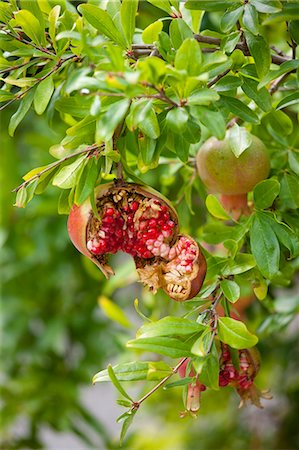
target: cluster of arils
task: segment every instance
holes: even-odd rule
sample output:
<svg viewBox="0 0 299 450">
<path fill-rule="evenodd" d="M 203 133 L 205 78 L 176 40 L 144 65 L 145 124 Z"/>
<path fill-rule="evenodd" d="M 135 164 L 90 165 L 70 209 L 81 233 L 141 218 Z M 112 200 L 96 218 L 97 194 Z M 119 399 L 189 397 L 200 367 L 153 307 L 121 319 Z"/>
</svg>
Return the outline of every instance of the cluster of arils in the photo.
<svg viewBox="0 0 299 450">
<path fill-rule="evenodd" d="M 234 387 L 241 398 L 240 407 L 244 405 L 247 401 L 251 401 L 256 407 L 263 408 L 260 402 L 260 398 L 270 399 L 271 395 L 266 391 L 261 392 L 254 384 L 254 380 L 260 368 L 260 359 L 258 351 L 254 348 L 238 350 L 239 360 L 238 368 L 235 366 L 232 360 L 231 354 L 228 346 L 222 343 L 222 349 L 220 361 L 219 384 L 220 387 L 224 387 L 228 385 Z"/>
<path fill-rule="evenodd" d="M 97 215 L 93 211 L 89 200 L 79 207 L 74 206 L 69 217 L 68 228 L 71 239 L 78 250 L 93 260 L 108 278 L 113 272 L 107 261 L 107 255 L 122 251 L 133 256 L 140 280 L 154 291 L 161 287 L 173 300 L 183 301 L 193 297 L 200 291 L 206 272 L 206 265 L 205 260 L 197 244 L 191 237 L 179 234 L 178 218 L 176 212 L 167 200 L 157 192 L 147 187 L 120 181 L 98 186 L 95 191 Z"/>
</svg>

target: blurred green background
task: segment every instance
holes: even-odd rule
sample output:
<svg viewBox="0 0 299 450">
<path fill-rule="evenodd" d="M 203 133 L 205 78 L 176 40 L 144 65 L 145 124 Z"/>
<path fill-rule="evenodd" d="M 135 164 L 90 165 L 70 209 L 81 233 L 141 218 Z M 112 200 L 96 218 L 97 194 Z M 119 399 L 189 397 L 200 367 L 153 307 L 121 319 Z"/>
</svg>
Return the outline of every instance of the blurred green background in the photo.
<svg viewBox="0 0 299 450">
<path fill-rule="evenodd" d="M 1 232 L 1 282 L 2 286 L 1 311 L 1 448 L 8 449 L 110 449 L 119 448 L 118 438 L 121 425 L 114 422 L 122 409 L 115 404 L 116 392 L 110 384 L 91 386 L 91 377 L 110 362 L 134 360 L 134 354 L 125 349 L 125 342 L 133 336 L 141 321 L 133 309 L 133 299 L 139 296 L 142 312 L 154 315 L 184 312 L 182 306 L 171 303 L 160 293 L 155 299 L 134 283 L 133 262 L 122 255 L 117 256 L 112 266 L 118 265 L 117 277 L 107 285 L 99 271 L 70 244 L 66 228 L 67 217 L 57 215 L 58 189 L 51 187 L 41 196 L 34 199 L 24 211 L 13 207 L 14 196 L 10 191 L 21 182 L 21 177 L 31 169 L 51 162 L 47 149 L 61 140 L 65 129 L 57 114 L 50 128 L 47 119 L 29 113 L 12 140 L 7 133 L 8 120 L 16 107 L 1 112 Z M 276 310 L 282 312 L 260 333 L 265 336 L 259 346 L 262 356 L 262 368 L 256 383 L 262 388 L 270 388 L 274 397 L 272 401 L 264 401 L 265 408 L 261 411 L 251 406 L 238 411 L 238 397 L 228 388 L 215 392 L 204 392 L 202 400 L 202 410 L 198 419 L 179 419 L 179 411 L 183 410 L 181 388 L 158 392 L 142 405 L 123 448 L 135 450 L 248 449 L 275 449 L 294 450 L 299 448 L 298 422 L 299 412 L 299 378 L 298 317 L 291 322 L 293 306 L 299 294 L 293 286 L 289 291 L 276 292 Z M 101 294 L 112 298 L 126 312 L 133 324 L 130 328 L 120 326 L 105 316 L 98 303 L 98 298 Z M 142 28 L 164 13 L 149 6 L 138 19 Z M 257 325 L 267 317 L 267 309 L 255 303 L 247 313 Z M 136 398 L 149 389 L 142 383 L 130 388 Z M 157 180 L 155 173 L 147 175 L 154 186 Z M 170 199 L 176 194 L 169 191 Z"/>
</svg>

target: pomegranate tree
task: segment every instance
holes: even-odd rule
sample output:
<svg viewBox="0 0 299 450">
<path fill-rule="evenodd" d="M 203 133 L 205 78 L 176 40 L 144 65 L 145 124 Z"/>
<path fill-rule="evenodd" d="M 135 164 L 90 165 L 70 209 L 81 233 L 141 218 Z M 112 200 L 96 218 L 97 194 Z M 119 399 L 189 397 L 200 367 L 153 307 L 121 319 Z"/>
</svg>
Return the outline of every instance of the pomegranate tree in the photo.
<svg viewBox="0 0 299 450">
<path fill-rule="evenodd" d="M 257 183 L 267 178 L 270 168 L 269 159 L 266 148 L 260 139 L 252 135 L 249 147 L 238 157 L 232 152 L 228 139 L 220 140 L 212 137 L 205 142 L 201 147 L 196 158 L 198 172 L 201 179 L 210 191 L 221 194 L 221 201 L 225 209 L 230 212 L 243 213 L 248 213 L 247 198 L 247 193 L 251 191 Z"/>
<path fill-rule="evenodd" d="M 195 296 L 201 288 L 206 272 L 206 264 L 205 259 L 197 243 L 189 236 L 179 234 L 179 227 L 177 214 L 166 198 L 151 188 L 135 184 L 131 184 L 118 180 L 118 181 L 98 186 L 95 190 L 97 216 L 93 211 L 89 200 L 79 206 L 73 206 L 69 216 L 68 229 L 71 240 L 78 250 L 92 260 L 102 271 L 107 278 L 114 273 L 107 260 L 107 255 L 122 251 L 133 256 L 139 277 L 142 282 L 155 292 L 158 288 L 162 288 L 171 298 L 177 301 L 185 301 Z"/>
</svg>

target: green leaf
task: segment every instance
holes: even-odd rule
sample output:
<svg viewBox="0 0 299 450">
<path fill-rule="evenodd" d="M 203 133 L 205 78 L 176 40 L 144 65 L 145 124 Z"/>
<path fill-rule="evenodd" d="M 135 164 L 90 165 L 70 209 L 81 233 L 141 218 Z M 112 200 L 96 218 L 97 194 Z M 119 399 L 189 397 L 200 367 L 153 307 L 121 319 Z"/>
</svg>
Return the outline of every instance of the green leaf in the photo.
<svg viewBox="0 0 299 450">
<path fill-rule="evenodd" d="M 176 53 L 174 64 L 177 70 L 186 70 L 189 76 L 195 76 L 199 75 L 201 71 L 202 57 L 201 51 L 200 47 L 197 42 L 194 38 L 188 38 L 183 42 L 179 48 Z"/>
<path fill-rule="evenodd" d="M 161 9 L 169 14 L 173 13 L 172 12 L 171 6 L 169 1 L 167 0 L 149 0 L 147 1 L 156 7 L 160 9 Z"/>
<path fill-rule="evenodd" d="M 256 266 L 256 262 L 254 257 L 250 254 L 244 253 L 240 253 L 238 254 L 237 254 L 234 260 L 228 260 L 226 264 L 224 269 L 221 272 L 223 276 L 235 275 L 238 274 L 243 273 L 251 269 Z"/>
<path fill-rule="evenodd" d="M 206 127 L 210 130 L 211 134 L 219 139 L 223 139 L 225 137 L 226 125 L 223 117 L 221 113 L 217 111 L 213 111 L 206 108 L 197 106 L 191 108 L 191 112 L 192 116 L 196 118 Z"/>
<path fill-rule="evenodd" d="M 128 109 L 129 103 L 129 99 L 123 99 L 109 106 L 108 110 L 98 119 L 97 124 L 97 141 L 107 141 L 111 139 L 117 126 L 123 119 Z"/>
<path fill-rule="evenodd" d="M 120 436 L 120 446 L 122 446 L 123 442 L 124 439 L 129 428 L 132 423 L 137 410 L 133 411 L 129 411 L 126 415 L 124 420 L 123 423 Z"/>
<path fill-rule="evenodd" d="M 99 172 L 97 162 L 94 157 L 88 160 L 82 172 L 75 191 L 75 204 L 80 205 L 91 195 L 94 189 L 96 182 L 98 178 L 98 174 Z"/>
<path fill-rule="evenodd" d="M 43 114 L 46 109 L 54 91 L 54 89 L 53 76 L 51 75 L 39 83 L 35 91 L 33 104 L 34 102 L 34 108 L 37 114 L 39 115 Z"/>
<path fill-rule="evenodd" d="M 197 143 L 200 141 L 201 137 L 201 129 L 200 124 L 191 117 L 190 116 L 187 125 L 186 130 L 185 130 L 183 135 L 183 139 L 190 143 Z"/>
<path fill-rule="evenodd" d="M 279 268 L 280 250 L 277 238 L 272 228 L 264 217 L 264 214 L 257 212 L 253 217 L 250 233 L 250 242 L 252 253 L 256 260 L 257 265 L 261 272 L 265 277 L 270 279 L 277 275 Z"/>
<path fill-rule="evenodd" d="M 220 286 L 223 294 L 231 303 L 234 303 L 239 299 L 240 295 L 240 288 L 238 284 L 234 281 L 230 280 L 223 280 L 220 282 Z"/>
<path fill-rule="evenodd" d="M 174 108 L 173 108 L 169 111 L 168 112 L 166 116 L 166 123 L 169 130 L 170 131 L 179 134 L 185 131 L 187 125 L 188 117 L 188 113 L 185 108 L 181 107 L 176 107 Z"/>
<path fill-rule="evenodd" d="M 287 225 L 279 221 L 271 215 L 267 214 L 268 215 L 264 215 L 265 220 L 268 220 L 269 225 L 271 226 L 279 241 L 283 246 L 287 248 L 290 252 L 291 257 L 294 257 L 298 255 L 299 247 L 298 237 L 295 234 Z"/>
<path fill-rule="evenodd" d="M 297 153 L 294 151 L 289 151 L 288 154 L 288 159 L 289 165 L 293 172 L 299 175 L 299 153 Z"/>
<path fill-rule="evenodd" d="M 229 32 L 235 25 L 236 23 L 239 19 L 243 11 L 243 6 L 240 6 L 234 9 L 230 9 L 225 12 L 221 19 L 220 26 L 222 32 L 225 33 Z"/>
<path fill-rule="evenodd" d="M 132 362 L 119 364 L 113 367 L 114 372 L 118 380 L 127 382 L 132 381 L 148 380 L 151 381 L 158 381 L 164 378 L 168 375 L 172 373 L 171 367 L 163 361 L 153 362 L 149 362 L 140 361 L 136 362 Z M 99 372 L 93 377 L 93 383 L 100 382 L 106 382 L 110 380 L 107 369 Z"/>
<path fill-rule="evenodd" d="M 284 134 L 288 135 L 292 133 L 293 129 L 293 123 L 289 116 L 285 113 L 283 111 L 277 110 L 273 110 L 272 112 L 267 115 L 266 119 L 274 131 L 282 129 L 284 133 Z"/>
<path fill-rule="evenodd" d="M 258 82 L 255 80 L 245 77 L 243 77 L 243 84 L 241 87 L 245 94 L 252 100 L 265 112 L 267 112 L 271 110 L 271 96 L 269 92 L 266 88 L 262 88 L 258 91 Z"/>
<path fill-rule="evenodd" d="M 126 42 L 123 36 L 119 31 L 109 14 L 105 11 L 96 6 L 88 4 L 82 4 L 77 7 L 79 11 L 89 23 L 101 33 L 107 36 L 108 38 L 122 46 L 124 48 L 126 48 Z"/>
<path fill-rule="evenodd" d="M 140 338 L 133 340 L 127 342 L 127 347 L 144 351 L 152 352 L 164 355 L 173 358 L 178 358 L 187 356 L 191 356 L 190 349 L 190 343 L 188 344 L 181 341 L 179 339 L 166 337 L 152 337 L 148 338 Z"/>
<path fill-rule="evenodd" d="M 281 184 L 280 199 L 283 204 L 284 208 L 297 209 L 299 206 L 299 183 L 298 178 L 293 175 L 292 175 L 285 173 L 282 178 L 280 182 Z"/>
<path fill-rule="evenodd" d="M 107 368 L 108 374 L 111 381 L 115 387 L 124 397 L 133 402 L 132 398 L 129 395 L 124 389 L 121 385 L 114 372 L 113 368 L 111 364 L 109 364 Z"/>
<path fill-rule="evenodd" d="M 178 157 L 183 163 L 187 163 L 189 156 L 190 146 L 189 142 L 185 139 L 185 133 L 187 129 L 187 127 L 185 131 L 183 134 L 179 134 L 173 135 L 174 140 L 175 142 L 175 146 L 174 150 Z"/>
<path fill-rule="evenodd" d="M 214 85 L 214 89 L 218 92 L 224 92 L 236 89 L 237 88 L 242 85 L 242 81 L 239 77 L 227 75 L 222 78 Z"/>
<path fill-rule="evenodd" d="M 247 44 L 249 48 L 250 52 L 254 59 L 257 72 L 259 78 L 263 78 L 266 74 L 267 75 L 270 67 L 271 61 L 271 57 L 270 50 L 269 46 L 265 40 L 262 36 L 256 36 L 249 31 L 245 31 L 245 35 Z"/>
<path fill-rule="evenodd" d="M 24 208 L 26 205 L 27 198 L 27 194 L 26 187 L 24 186 L 17 191 L 15 204 L 13 205 L 19 208 Z"/>
<path fill-rule="evenodd" d="M 252 33 L 254 35 L 260 34 L 259 33 L 259 27 L 258 14 L 255 7 L 250 3 L 246 3 L 244 8 L 243 23 L 246 29 Z"/>
<path fill-rule="evenodd" d="M 34 96 L 34 88 L 27 93 L 27 94 L 26 93 L 24 98 L 20 100 L 20 102 L 19 106 L 17 110 L 11 117 L 8 128 L 8 133 L 12 138 L 17 127 L 23 119 L 29 110 L 33 100 Z"/>
<path fill-rule="evenodd" d="M 221 100 L 223 104 L 230 112 L 239 117 L 246 122 L 257 124 L 259 123 L 259 119 L 257 115 L 246 105 L 238 99 L 226 96 L 221 96 Z"/>
<path fill-rule="evenodd" d="M 266 2 L 263 0 L 251 0 L 251 4 L 260 12 L 265 13 L 273 13 L 278 12 L 280 11 L 282 6 L 280 1 L 276 0 L 267 0 Z"/>
<path fill-rule="evenodd" d="M 16 24 L 20 26 L 26 35 L 37 45 L 44 45 L 44 31 L 39 21 L 31 12 L 26 9 L 22 9 L 14 13 Z"/>
<path fill-rule="evenodd" d="M 280 101 L 276 107 L 277 110 L 283 109 L 298 103 L 299 101 L 299 92 L 295 92 L 295 93 L 289 95 L 284 98 Z"/>
<path fill-rule="evenodd" d="M 214 12 L 215 11 L 221 11 L 225 10 L 231 6 L 232 7 L 236 5 L 240 4 L 240 2 L 236 0 L 217 0 L 213 1 L 209 0 L 188 0 L 185 5 L 186 9 L 197 10 L 202 10 Z"/>
<path fill-rule="evenodd" d="M 137 13 L 138 5 L 138 0 L 122 0 L 122 2 L 120 10 L 120 15 L 122 27 L 126 40 L 128 46 L 131 46 L 133 40 L 133 36 L 135 31 L 135 18 Z"/>
<path fill-rule="evenodd" d="M 49 23 L 49 35 L 54 47 L 54 48 L 57 53 L 56 33 L 56 28 L 58 24 L 58 21 L 61 10 L 61 6 L 59 5 L 55 5 L 50 12 L 48 17 Z"/>
<path fill-rule="evenodd" d="M 291 61 L 287 61 L 280 65 L 279 69 L 268 72 L 261 81 L 258 86 L 258 90 L 259 89 L 265 86 L 273 80 L 288 72 L 292 71 L 298 68 L 299 66 L 299 60 L 289 60 Z"/>
<path fill-rule="evenodd" d="M 58 202 L 58 214 L 69 214 L 70 211 L 69 198 L 70 191 L 68 190 L 63 190 L 60 194 Z"/>
<path fill-rule="evenodd" d="M 184 386 L 189 384 L 192 383 L 193 379 L 192 377 L 186 377 L 184 378 L 171 383 L 169 383 L 163 386 L 163 389 L 166 390 L 171 389 L 177 387 Z"/>
<path fill-rule="evenodd" d="M 138 338 L 146 338 L 160 336 L 179 336 L 191 334 L 198 333 L 202 331 L 206 328 L 205 326 L 196 322 L 187 319 L 168 316 L 160 320 L 155 322 L 147 323 L 140 328 L 137 333 Z"/>
<path fill-rule="evenodd" d="M 246 128 L 238 126 L 238 124 L 235 124 L 234 126 L 230 128 L 227 132 L 227 136 L 226 137 L 228 140 L 230 148 L 236 157 L 237 158 L 251 145 L 252 141 L 252 137 L 251 135 Z"/>
<path fill-rule="evenodd" d="M 192 106 L 193 105 L 208 105 L 212 102 L 214 102 L 218 101 L 220 97 L 219 96 L 215 90 L 204 88 L 202 88 L 202 89 L 194 91 L 188 98 L 188 104 Z"/>
<path fill-rule="evenodd" d="M 108 298 L 102 295 L 98 298 L 98 302 L 104 313 L 107 317 L 117 323 L 126 328 L 131 328 L 132 326 L 131 322 L 129 321 L 127 317 L 119 306 L 113 302 Z"/>
<path fill-rule="evenodd" d="M 219 358 L 217 350 L 215 343 L 213 343 L 210 354 L 204 359 L 204 363 L 201 370 L 199 377 L 200 382 L 211 389 L 215 390 L 219 390 Z"/>
<path fill-rule="evenodd" d="M 177 50 L 182 44 L 185 40 L 189 38 L 193 38 L 193 32 L 183 19 L 178 18 L 173 20 L 172 21 L 169 28 L 169 35 L 171 39 L 173 47 Z"/>
<path fill-rule="evenodd" d="M 243 322 L 233 319 L 229 317 L 220 317 L 218 320 L 218 327 L 217 327 L 219 339 L 233 348 L 240 349 L 244 349 L 252 347 L 256 345 L 258 341 L 258 337 L 249 332 L 246 326 Z"/>
<path fill-rule="evenodd" d="M 71 188 L 76 185 L 78 175 L 79 175 L 82 168 L 82 165 L 86 158 L 86 154 L 78 158 L 72 163 L 61 168 L 55 175 L 53 179 L 52 184 L 61 188 L 62 189 L 67 189 Z"/>
<path fill-rule="evenodd" d="M 253 191 L 254 203 L 257 208 L 261 209 L 265 209 L 271 207 L 275 199 L 278 195 L 280 191 L 280 183 L 276 179 L 272 178 L 272 179 L 263 180 L 255 186 Z"/>
<path fill-rule="evenodd" d="M 159 125 L 155 111 L 153 107 L 150 102 L 149 104 L 147 101 L 148 105 L 143 111 L 142 117 L 141 119 L 141 114 L 138 116 L 137 123 L 142 132 L 147 136 L 152 139 L 157 139 L 160 135 L 160 129 Z"/>
<path fill-rule="evenodd" d="M 163 27 L 163 22 L 159 20 L 157 20 L 149 25 L 145 28 L 142 34 L 142 39 L 145 44 L 151 44 L 158 40 L 160 32 L 162 31 Z"/>
<path fill-rule="evenodd" d="M 217 197 L 211 194 L 209 194 L 206 199 L 206 206 L 210 214 L 215 217 L 219 219 L 226 220 L 230 220 L 231 218 L 224 209 Z"/>
</svg>

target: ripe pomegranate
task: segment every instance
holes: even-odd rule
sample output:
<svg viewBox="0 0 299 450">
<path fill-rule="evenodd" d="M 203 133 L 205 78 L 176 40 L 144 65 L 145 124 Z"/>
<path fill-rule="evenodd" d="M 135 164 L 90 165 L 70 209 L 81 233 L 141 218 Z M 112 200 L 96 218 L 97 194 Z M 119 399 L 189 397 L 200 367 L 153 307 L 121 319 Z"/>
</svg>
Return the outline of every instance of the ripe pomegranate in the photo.
<svg viewBox="0 0 299 450">
<path fill-rule="evenodd" d="M 102 271 L 107 278 L 114 273 L 107 261 L 107 255 L 115 253 L 120 250 L 133 256 L 140 280 L 155 292 L 161 287 L 171 298 L 177 301 L 185 301 L 195 296 L 201 288 L 206 272 L 206 264 L 205 259 L 196 242 L 190 237 L 186 235 L 180 235 L 177 214 L 166 198 L 156 191 L 148 187 L 117 180 L 118 181 L 98 186 L 95 190 L 96 205 L 98 213 L 98 217 L 94 214 L 89 200 L 79 206 L 74 205 L 70 213 L 68 223 L 68 230 L 70 238 L 77 249 L 93 261 Z"/>
<path fill-rule="evenodd" d="M 243 406 L 247 401 L 251 401 L 251 403 L 260 408 L 263 408 L 260 402 L 260 398 L 271 399 L 271 395 L 266 391 L 260 392 L 254 384 L 254 380 L 260 368 L 260 357 L 258 351 L 254 348 L 239 350 L 239 371 L 233 364 L 228 345 L 221 344 L 220 370 L 219 375 L 219 386 L 222 387 L 229 385 L 235 388 L 241 399 L 239 407 Z"/>
<path fill-rule="evenodd" d="M 249 147 L 237 158 L 231 150 L 228 139 L 218 140 L 214 137 L 207 140 L 200 149 L 197 155 L 196 160 L 199 176 L 210 191 L 222 194 L 221 201 L 226 210 L 233 213 L 236 212 L 236 217 L 242 213 L 249 213 L 247 202 L 247 193 L 250 192 L 257 183 L 267 178 L 270 168 L 269 159 L 266 148 L 260 139 L 252 135 L 252 141 Z"/>
</svg>

